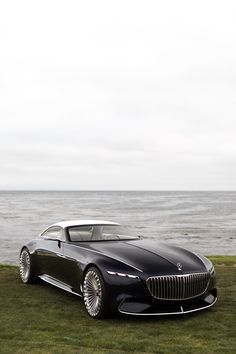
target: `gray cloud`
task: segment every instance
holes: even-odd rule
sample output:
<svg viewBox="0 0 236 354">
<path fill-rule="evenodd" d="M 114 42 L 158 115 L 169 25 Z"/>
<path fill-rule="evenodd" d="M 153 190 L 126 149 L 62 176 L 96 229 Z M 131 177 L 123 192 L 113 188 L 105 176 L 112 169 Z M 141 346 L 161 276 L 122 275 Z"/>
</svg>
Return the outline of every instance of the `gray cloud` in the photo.
<svg viewBox="0 0 236 354">
<path fill-rule="evenodd" d="M 54 1 L 42 1 L 39 5 L 28 1 L 5 3 L 0 15 L 1 30 L 0 35 L 1 54 L 0 61 L 0 170 L 1 174 L 0 189 L 236 189 L 236 119 L 236 51 L 234 43 L 236 32 L 235 16 L 236 6 L 234 2 L 200 1 L 196 4 L 186 1 L 155 2 L 123 1 L 116 3 L 108 1 L 77 2 L 73 1 L 66 4 Z"/>
</svg>

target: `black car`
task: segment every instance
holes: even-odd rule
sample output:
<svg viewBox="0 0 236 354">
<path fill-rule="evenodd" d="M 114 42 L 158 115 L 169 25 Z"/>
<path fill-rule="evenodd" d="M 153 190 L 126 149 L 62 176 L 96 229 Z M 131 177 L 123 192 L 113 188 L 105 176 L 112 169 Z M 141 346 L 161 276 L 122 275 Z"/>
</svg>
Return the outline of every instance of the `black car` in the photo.
<svg viewBox="0 0 236 354">
<path fill-rule="evenodd" d="M 202 310 L 210 307 L 216 303 L 217 295 L 214 267 L 208 259 L 182 248 L 163 244 L 142 238 L 132 233 L 117 223 L 97 220 L 76 220 L 60 222 L 49 227 L 41 233 L 39 238 L 34 239 L 22 247 L 20 254 L 20 275 L 23 283 L 30 283 L 39 278 L 53 285 L 82 297 L 88 314 L 95 318 L 101 318 L 115 311 L 125 314 L 136 315 L 161 315 L 182 314 Z"/>
</svg>

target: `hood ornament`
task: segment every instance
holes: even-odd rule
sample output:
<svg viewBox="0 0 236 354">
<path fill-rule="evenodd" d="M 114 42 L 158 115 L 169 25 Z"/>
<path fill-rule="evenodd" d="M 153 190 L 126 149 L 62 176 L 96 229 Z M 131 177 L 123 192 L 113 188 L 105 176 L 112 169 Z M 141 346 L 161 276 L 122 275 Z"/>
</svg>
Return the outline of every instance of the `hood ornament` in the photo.
<svg viewBox="0 0 236 354">
<path fill-rule="evenodd" d="M 179 261 L 177 264 L 177 268 L 180 272 L 181 271 L 183 266 Z"/>
</svg>

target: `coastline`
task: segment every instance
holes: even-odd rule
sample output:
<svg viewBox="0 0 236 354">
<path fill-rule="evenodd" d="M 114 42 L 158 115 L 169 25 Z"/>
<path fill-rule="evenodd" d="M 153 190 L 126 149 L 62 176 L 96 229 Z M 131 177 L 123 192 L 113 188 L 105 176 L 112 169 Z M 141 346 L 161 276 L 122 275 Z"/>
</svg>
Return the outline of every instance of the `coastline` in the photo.
<svg viewBox="0 0 236 354">
<path fill-rule="evenodd" d="M 0 222 L 1 226 L 0 241 L 1 246 L 0 263 L 18 264 L 19 252 L 23 244 L 38 236 L 42 230 L 51 224 L 62 220 L 85 219 L 97 219 L 114 221 L 127 226 L 131 231 L 139 234 L 148 239 L 186 248 L 191 251 L 205 255 L 236 255 L 236 224 L 235 220 L 236 200 L 236 191 L 223 192 L 175 191 L 144 191 L 140 192 L 132 191 L 88 191 L 47 192 L 31 191 L 26 192 L 20 191 L 0 192 Z"/>
</svg>

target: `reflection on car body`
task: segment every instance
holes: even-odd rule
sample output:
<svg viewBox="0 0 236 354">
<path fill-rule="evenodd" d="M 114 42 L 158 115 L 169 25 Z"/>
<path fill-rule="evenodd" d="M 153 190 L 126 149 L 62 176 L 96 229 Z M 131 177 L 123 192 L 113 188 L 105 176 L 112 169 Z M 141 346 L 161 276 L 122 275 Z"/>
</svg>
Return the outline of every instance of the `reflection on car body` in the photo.
<svg viewBox="0 0 236 354">
<path fill-rule="evenodd" d="M 28 283 L 34 281 L 37 277 L 53 285 L 82 297 L 88 314 L 95 318 L 100 318 L 117 311 L 124 314 L 137 315 L 161 315 L 182 314 L 206 309 L 214 305 L 217 299 L 217 293 L 215 281 L 215 271 L 213 265 L 206 257 L 196 254 L 185 249 L 141 238 L 115 222 L 95 220 L 75 220 L 73 221 L 65 221 L 52 225 L 42 232 L 39 237 L 32 240 L 23 246 L 20 253 L 20 275 L 23 282 Z"/>
</svg>

